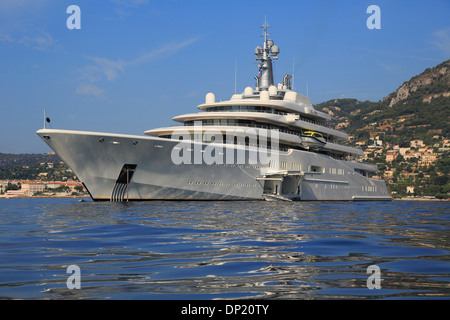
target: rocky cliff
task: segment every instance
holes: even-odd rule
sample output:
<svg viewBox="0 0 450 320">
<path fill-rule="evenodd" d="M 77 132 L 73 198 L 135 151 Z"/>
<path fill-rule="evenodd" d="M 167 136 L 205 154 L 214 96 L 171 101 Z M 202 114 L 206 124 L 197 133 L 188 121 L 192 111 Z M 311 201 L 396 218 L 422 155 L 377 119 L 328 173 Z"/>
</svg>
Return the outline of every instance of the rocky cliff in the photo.
<svg viewBox="0 0 450 320">
<path fill-rule="evenodd" d="M 425 70 L 423 73 L 406 82 L 398 89 L 393 93 L 384 98 L 384 101 L 389 101 L 389 107 L 392 107 L 398 103 L 404 101 L 414 92 L 421 91 L 423 96 L 422 99 L 423 102 L 430 103 L 434 99 L 441 97 L 450 97 L 450 59 L 433 68 Z"/>
</svg>

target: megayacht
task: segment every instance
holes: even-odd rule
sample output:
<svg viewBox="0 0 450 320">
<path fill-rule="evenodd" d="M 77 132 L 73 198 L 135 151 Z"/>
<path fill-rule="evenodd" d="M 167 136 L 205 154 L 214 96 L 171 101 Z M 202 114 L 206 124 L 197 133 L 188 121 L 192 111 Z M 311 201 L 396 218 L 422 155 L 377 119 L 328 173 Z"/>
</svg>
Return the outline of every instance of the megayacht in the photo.
<svg viewBox="0 0 450 320">
<path fill-rule="evenodd" d="M 197 107 L 200 112 L 177 116 L 172 119 L 184 125 L 147 130 L 144 135 L 130 135 L 110 133 L 66 130 L 44 128 L 37 131 L 38 135 L 67 163 L 84 185 L 93 200 L 121 201 L 136 200 L 358 200 L 392 200 L 383 181 L 369 176 L 377 170 L 377 166 L 357 161 L 363 154 L 362 150 L 341 144 L 350 138 L 346 133 L 332 128 L 332 117 L 328 114 L 315 110 L 309 98 L 293 90 L 291 86 L 291 75 L 285 75 L 280 83 L 274 84 L 272 61 L 278 58 L 280 50 L 267 33 L 268 24 L 264 24 L 264 42 L 255 49 L 258 70 L 254 87 L 246 87 L 243 93 L 233 95 L 228 101 L 216 101 L 214 93 L 206 93 L 205 102 Z"/>
</svg>

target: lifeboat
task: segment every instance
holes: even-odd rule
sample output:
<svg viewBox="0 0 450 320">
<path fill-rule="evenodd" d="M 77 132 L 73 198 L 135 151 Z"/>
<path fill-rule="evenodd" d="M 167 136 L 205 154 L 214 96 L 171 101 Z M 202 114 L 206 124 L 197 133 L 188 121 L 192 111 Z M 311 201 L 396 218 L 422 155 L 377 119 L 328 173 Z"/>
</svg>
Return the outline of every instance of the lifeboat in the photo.
<svg viewBox="0 0 450 320">
<path fill-rule="evenodd" d="M 321 149 L 326 143 L 326 141 L 322 134 L 314 131 L 306 131 L 300 136 L 301 140 L 301 144 L 305 149 L 310 150 L 316 151 Z"/>
</svg>

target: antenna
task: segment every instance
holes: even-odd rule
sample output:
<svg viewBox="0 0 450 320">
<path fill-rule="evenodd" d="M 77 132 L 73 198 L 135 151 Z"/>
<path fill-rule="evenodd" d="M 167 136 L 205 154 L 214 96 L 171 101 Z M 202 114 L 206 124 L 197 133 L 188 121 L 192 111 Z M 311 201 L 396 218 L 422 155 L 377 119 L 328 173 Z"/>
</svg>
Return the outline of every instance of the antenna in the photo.
<svg viewBox="0 0 450 320">
<path fill-rule="evenodd" d="M 44 129 L 46 129 L 46 123 L 49 123 L 50 125 L 50 121 L 51 121 L 49 117 L 46 117 L 46 109 L 44 109 Z"/>
<path fill-rule="evenodd" d="M 307 80 L 306 87 L 306 96 L 309 97 L 309 91 L 308 93 L 309 89 L 308 82 Z"/>
<path fill-rule="evenodd" d="M 236 89 L 237 83 L 237 60 L 235 60 L 235 85 L 234 92 L 236 95 L 237 87 Z"/>
<path fill-rule="evenodd" d="M 295 65 L 294 67 L 295 63 L 295 56 L 293 56 L 293 60 L 292 73 L 292 90 L 295 91 Z"/>
<path fill-rule="evenodd" d="M 278 46 L 274 44 L 274 40 L 267 38 L 271 35 L 267 33 L 267 28 L 271 27 L 267 22 L 267 17 L 265 20 L 265 24 L 260 27 L 264 29 L 264 34 L 262 35 L 264 38 L 264 43 L 262 47 L 257 46 L 255 50 L 256 60 L 261 62 L 258 65 L 259 73 L 257 83 L 258 83 L 257 87 L 259 91 L 263 90 L 267 90 L 273 83 L 273 78 L 272 59 L 277 61 L 280 50 Z"/>
<path fill-rule="evenodd" d="M 267 16 L 265 16 L 265 22 L 263 26 L 260 27 L 264 28 L 264 40 L 266 43 L 267 37 L 267 36 L 271 36 L 268 34 L 267 33 L 267 28 L 272 26 L 270 25 L 268 25 L 267 22 Z"/>
</svg>

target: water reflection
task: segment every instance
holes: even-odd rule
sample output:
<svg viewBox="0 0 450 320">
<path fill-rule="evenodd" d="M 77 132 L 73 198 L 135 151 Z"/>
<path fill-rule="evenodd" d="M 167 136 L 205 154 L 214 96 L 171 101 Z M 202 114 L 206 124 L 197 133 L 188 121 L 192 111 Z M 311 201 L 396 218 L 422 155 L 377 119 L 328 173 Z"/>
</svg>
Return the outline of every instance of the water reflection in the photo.
<svg viewBox="0 0 450 320">
<path fill-rule="evenodd" d="M 240 299 L 308 299 L 426 297 L 450 297 L 449 230 L 448 207 L 443 203 L 421 203 L 403 202 L 375 203 L 321 202 L 297 203 L 245 202 L 174 202 L 104 203 L 48 200 L 31 210 L 25 201 L 20 210 L 9 210 L 8 216 L 3 215 L 3 225 L 0 230 L 0 258 L 3 263 L 0 270 L 0 295 L 6 297 L 58 298 L 169 299 L 212 299 L 217 298 Z M 66 266 L 76 263 L 82 270 L 82 290 L 68 290 L 66 286 Z M 382 290 L 370 290 L 366 288 L 367 267 L 374 263 L 381 268 Z"/>
</svg>

